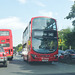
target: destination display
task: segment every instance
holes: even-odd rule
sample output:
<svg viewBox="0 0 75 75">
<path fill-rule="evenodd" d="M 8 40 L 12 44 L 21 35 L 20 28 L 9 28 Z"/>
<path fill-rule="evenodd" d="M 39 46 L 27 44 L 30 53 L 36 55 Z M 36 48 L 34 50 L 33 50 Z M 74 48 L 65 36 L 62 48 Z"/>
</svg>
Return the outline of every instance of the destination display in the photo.
<svg viewBox="0 0 75 75">
<path fill-rule="evenodd" d="M 42 31 L 33 31 L 32 36 L 35 37 L 56 37 L 57 36 L 57 32 L 55 31 L 44 31 L 40 30 Z"/>
<path fill-rule="evenodd" d="M 9 36 L 9 31 L 0 31 L 0 36 Z"/>
</svg>

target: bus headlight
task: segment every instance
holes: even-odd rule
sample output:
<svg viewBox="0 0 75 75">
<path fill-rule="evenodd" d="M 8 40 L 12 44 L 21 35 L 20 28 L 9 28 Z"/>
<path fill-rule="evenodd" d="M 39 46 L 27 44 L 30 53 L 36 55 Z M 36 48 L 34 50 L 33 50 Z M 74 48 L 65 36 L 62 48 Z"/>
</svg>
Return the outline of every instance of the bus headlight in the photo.
<svg viewBox="0 0 75 75">
<path fill-rule="evenodd" d="M 58 57 L 58 54 L 57 54 L 55 55 L 54 56 L 54 57 Z"/>
<path fill-rule="evenodd" d="M 37 57 L 35 54 L 32 54 L 31 55 L 33 58 L 34 60 L 36 56 Z"/>
</svg>

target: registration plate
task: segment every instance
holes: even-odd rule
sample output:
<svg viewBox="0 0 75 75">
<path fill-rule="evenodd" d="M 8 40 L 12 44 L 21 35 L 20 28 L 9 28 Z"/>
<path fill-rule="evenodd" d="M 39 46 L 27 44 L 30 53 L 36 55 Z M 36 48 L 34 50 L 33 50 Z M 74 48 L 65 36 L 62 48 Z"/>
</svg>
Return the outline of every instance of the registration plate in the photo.
<svg viewBox="0 0 75 75">
<path fill-rule="evenodd" d="M 47 62 L 49 60 L 42 60 L 42 62 Z"/>
<path fill-rule="evenodd" d="M 72 55 L 72 58 L 75 58 L 75 55 Z"/>
<path fill-rule="evenodd" d="M 42 58 L 42 62 L 47 62 L 49 59 L 50 58 Z"/>
</svg>

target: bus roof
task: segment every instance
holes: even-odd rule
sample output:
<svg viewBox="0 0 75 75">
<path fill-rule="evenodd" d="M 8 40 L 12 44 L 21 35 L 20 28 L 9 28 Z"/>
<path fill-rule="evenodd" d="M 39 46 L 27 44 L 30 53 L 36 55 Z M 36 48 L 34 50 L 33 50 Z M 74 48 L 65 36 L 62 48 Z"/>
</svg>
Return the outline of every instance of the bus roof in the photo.
<svg viewBox="0 0 75 75">
<path fill-rule="evenodd" d="M 0 31 L 11 31 L 11 29 L 0 29 Z"/>
<path fill-rule="evenodd" d="M 55 20 L 56 22 L 56 19 L 51 17 L 45 16 L 35 16 L 37 17 L 32 17 L 30 22 L 29 23 L 31 23 L 31 21 L 35 18 L 50 18 Z M 24 31 L 23 33 L 24 35 L 24 33 L 28 27 L 29 26 L 27 26 Z"/>
<path fill-rule="evenodd" d="M 56 22 L 56 19 L 51 17 L 45 16 L 38 16 L 30 18 L 32 19 L 41 17 L 42 18 L 50 18 L 55 20 Z"/>
</svg>

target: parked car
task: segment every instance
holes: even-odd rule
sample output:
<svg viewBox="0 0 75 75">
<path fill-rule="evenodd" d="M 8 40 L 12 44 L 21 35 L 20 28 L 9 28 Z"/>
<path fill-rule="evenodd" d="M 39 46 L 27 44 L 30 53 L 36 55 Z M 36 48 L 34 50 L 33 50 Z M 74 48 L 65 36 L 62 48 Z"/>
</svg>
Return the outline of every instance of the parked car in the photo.
<svg viewBox="0 0 75 75">
<path fill-rule="evenodd" d="M 62 61 L 64 56 L 64 51 L 62 50 L 58 50 L 58 61 Z"/>
<path fill-rule="evenodd" d="M 22 51 L 19 51 L 18 54 L 21 55 L 22 55 Z"/>
<path fill-rule="evenodd" d="M 0 46 L 0 63 L 3 63 L 4 66 L 7 67 L 7 56 L 3 48 L 3 47 Z"/>
<path fill-rule="evenodd" d="M 64 61 L 68 63 L 74 62 L 75 60 L 75 50 L 71 49 L 73 50 L 67 49 L 69 50 L 65 50 L 64 55 Z"/>
<path fill-rule="evenodd" d="M 27 48 L 23 48 L 22 53 L 21 57 L 22 56 L 23 56 L 27 54 Z"/>
</svg>

